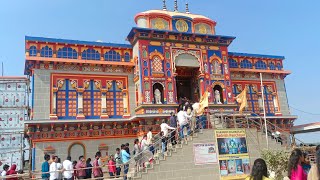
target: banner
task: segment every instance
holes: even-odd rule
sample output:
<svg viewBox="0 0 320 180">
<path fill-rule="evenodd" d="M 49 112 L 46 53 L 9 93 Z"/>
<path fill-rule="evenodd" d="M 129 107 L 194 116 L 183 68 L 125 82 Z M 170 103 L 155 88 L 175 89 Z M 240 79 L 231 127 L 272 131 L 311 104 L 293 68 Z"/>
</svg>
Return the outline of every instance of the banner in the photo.
<svg viewBox="0 0 320 180">
<path fill-rule="evenodd" d="M 194 157 L 195 165 L 213 164 L 214 164 L 218 163 L 217 156 L 217 151 L 216 147 L 214 143 L 197 143 L 193 144 L 194 153 Z"/>
<path fill-rule="evenodd" d="M 229 129 L 225 130 L 215 130 L 216 143 L 218 147 L 220 171 L 221 180 L 240 179 L 245 179 L 250 173 L 250 164 L 249 155 L 247 147 L 246 137 L 246 133 L 245 129 Z"/>
</svg>

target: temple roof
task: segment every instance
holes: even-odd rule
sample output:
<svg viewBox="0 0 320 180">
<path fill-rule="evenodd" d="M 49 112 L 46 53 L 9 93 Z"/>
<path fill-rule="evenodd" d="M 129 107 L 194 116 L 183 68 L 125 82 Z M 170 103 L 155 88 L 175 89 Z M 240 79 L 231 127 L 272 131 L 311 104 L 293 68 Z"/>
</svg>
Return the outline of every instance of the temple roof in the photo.
<svg viewBox="0 0 320 180">
<path fill-rule="evenodd" d="M 283 60 L 286 58 L 283 56 L 270 55 L 256 54 L 244 53 L 232 52 L 228 52 L 228 55 L 231 56 L 247 57 L 258 58 L 273 59 L 278 59 Z"/>
<path fill-rule="evenodd" d="M 125 44 L 109 43 L 94 41 L 87 41 L 73 40 L 63 39 L 51 38 L 41 37 L 25 36 L 25 41 L 36 41 L 40 42 L 57 43 L 65 43 L 70 44 L 85 45 L 98 46 L 115 47 L 126 48 L 130 48 L 131 50 L 132 46 L 129 44 Z"/>
</svg>

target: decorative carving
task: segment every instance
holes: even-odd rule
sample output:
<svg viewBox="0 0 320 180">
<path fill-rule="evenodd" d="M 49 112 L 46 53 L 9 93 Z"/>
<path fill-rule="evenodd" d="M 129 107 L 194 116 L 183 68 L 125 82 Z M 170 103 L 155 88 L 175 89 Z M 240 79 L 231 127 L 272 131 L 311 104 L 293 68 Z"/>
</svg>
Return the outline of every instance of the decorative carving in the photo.
<svg viewBox="0 0 320 180">
<path fill-rule="evenodd" d="M 96 88 L 100 90 L 101 88 L 101 81 L 99 80 L 95 80 L 94 83 Z"/>
<path fill-rule="evenodd" d="M 87 89 L 88 89 L 90 84 L 90 80 L 84 80 L 84 88 Z"/>
<path fill-rule="evenodd" d="M 70 80 L 71 87 L 74 89 L 77 89 L 78 85 L 78 84 L 77 80 Z"/>
<path fill-rule="evenodd" d="M 109 90 L 112 86 L 112 81 L 107 81 L 107 90 Z"/>
<path fill-rule="evenodd" d="M 169 103 L 173 103 L 174 101 L 173 92 L 168 92 L 169 98 Z"/>
<path fill-rule="evenodd" d="M 123 90 L 123 82 L 121 81 L 116 81 L 117 88 L 121 90 Z"/>
<path fill-rule="evenodd" d="M 146 103 L 150 103 L 151 102 L 150 95 L 150 91 L 145 91 L 145 97 Z"/>
<path fill-rule="evenodd" d="M 108 151 L 108 146 L 105 144 L 103 143 L 98 146 L 98 150 L 101 151 L 103 150 Z"/>
<path fill-rule="evenodd" d="M 44 153 L 47 154 L 55 154 L 56 150 L 55 148 L 50 145 L 48 146 L 44 149 Z"/>
<path fill-rule="evenodd" d="M 62 87 L 64 84 L 64 79 L 59 79 L 57 83 L 57 87 L 59 88 L 63 88 Z"/>
<path fill-rule="evenodd" d="M 156 50 L 152 52 L 151 51 L 149 58 L 149 59 L 153 59 L 156 55 L 157 56 L 162 60 L 164 59 L 164 57 L 161 53 Z"/>
</svg>

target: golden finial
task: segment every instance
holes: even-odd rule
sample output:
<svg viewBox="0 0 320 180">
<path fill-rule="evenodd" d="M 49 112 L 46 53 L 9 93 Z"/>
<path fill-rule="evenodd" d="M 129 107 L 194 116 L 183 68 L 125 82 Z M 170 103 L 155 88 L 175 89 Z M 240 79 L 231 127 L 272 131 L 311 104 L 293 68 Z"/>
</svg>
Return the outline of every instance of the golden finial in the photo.
<svg viewBox="0 0 320 180">
<path fill-rule="evenodd" d="M 174 3 L 174 11 L 178 11 L 178 4 L 177 0 L 175 0 Z"/>
<path fill-rule="evenodd" d="M 166 0 L 163 0 L 163 10 L 166 11 L 167 9 L 166 4 Z"/>
<path fill-rule="evenodd" d="M 187 2 L 186 5 L 186 13 L 189 14 L 190 12 L 189 11 L 189 7 Z"/>
</svg>

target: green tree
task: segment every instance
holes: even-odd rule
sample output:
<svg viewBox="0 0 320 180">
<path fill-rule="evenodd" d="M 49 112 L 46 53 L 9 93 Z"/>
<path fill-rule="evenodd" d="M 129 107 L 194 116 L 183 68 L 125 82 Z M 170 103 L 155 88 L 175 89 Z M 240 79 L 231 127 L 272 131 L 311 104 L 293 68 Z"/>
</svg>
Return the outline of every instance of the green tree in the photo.
<svg viewBox="0 0 320 180">
<path fill-rule="evenodd" d="M 275 175 L 274 179 L 278 180 L 282 180 L 284 177 L 284 173 L 288 172 L 287 171 L 288 165 L 289 153 L 285 151 L 273 150 L 263 150 L 261 154 L 263 159 L 266 161 L 268 168 L 269 171 L 273 171 L 275 174 Z"/>
</svg>

